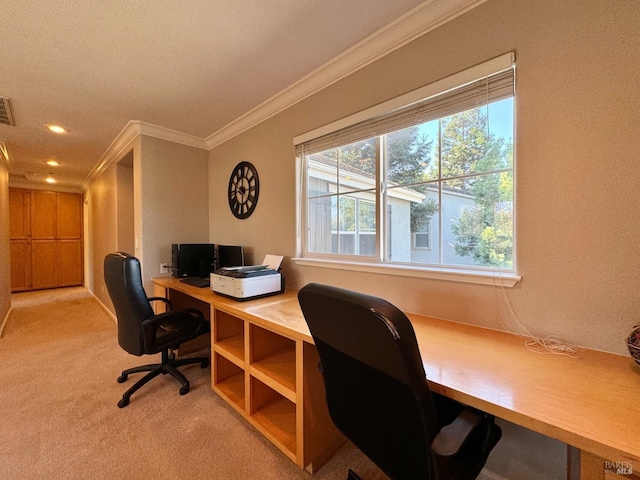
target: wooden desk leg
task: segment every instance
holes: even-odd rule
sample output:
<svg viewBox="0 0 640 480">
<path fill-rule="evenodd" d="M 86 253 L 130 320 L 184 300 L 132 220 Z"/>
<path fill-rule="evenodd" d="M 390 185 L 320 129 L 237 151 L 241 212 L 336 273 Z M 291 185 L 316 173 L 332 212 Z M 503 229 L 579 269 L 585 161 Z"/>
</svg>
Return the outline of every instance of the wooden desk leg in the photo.
<svg viewBox="0 0 640 480">
<path fill-rule="evenodd" d="M 580 477 L 581 480 L 605 480 L 604 469 L 604 461 L 599 457 L 584 451 L 580 451 L 580 463 L 579 467 Z"/>
<path fill-rule="evenodd" d="M 165 303 L 161 301 L 152 302 L 152 307 L 156 315 L 162 313 L 166 312 L 167 308 Z M 153 297 L 159 297 L 166 298 L 168 297 L 166 288 L 154 284 L 154 290 Z"/>
</svg>

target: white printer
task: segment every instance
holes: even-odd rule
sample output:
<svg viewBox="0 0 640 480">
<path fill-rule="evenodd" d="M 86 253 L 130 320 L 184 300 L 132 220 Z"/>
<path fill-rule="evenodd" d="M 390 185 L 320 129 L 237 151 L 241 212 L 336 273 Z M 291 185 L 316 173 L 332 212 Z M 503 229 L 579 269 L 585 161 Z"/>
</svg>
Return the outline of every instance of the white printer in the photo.
<svg viewBox="0 0 640 480">
<path fill-rule="evenodd" d="M 241 301 L 249 300 L 277 294 L 284 292 L 284 278 L 279 271 L 283 256 L 266 255 L 262 265 L 225 267 L 210 274 L 210 288 L 214 293 Z"/>
</svg>

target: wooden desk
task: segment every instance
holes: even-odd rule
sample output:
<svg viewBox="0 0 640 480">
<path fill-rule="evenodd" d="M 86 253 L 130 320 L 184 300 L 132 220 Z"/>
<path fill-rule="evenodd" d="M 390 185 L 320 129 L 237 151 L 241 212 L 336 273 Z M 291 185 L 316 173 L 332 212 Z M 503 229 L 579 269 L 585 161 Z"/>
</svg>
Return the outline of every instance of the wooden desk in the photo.
<svg viewBox="0 0 640 480">
<path fill-rule="evenodd" d="M 640 471 L 640 371 L 630 358 L 587 349 L 579 359 L 555 355 L 542 355 L 526 349 L 523 338 L 507 333 L 412 314 L 408 314 L 415 329 L 426 373 L 432 390 L 516 424 L 566 443 L 581 450 L 582 478 L 592 480 L 605 477 L 605 466 L 630 465 L 636 474 Z M 313 464 L 312 457 L 319 458 L 316 469 L 340 443 L 321 423 L 330 421 L 322 407 L 324 397 L 322 385 L 318 384 L 317 353 L 297 301 L 296 292 L 289 290 L 285 294 L 248 302 L 238 302 L 215 295 L 210 291 L 181 284 L 174 278 L 153 279 L 158 289 L 176 289 L 210 304 L 214 313 L 212 387 L 255 424 L 256 401 L 259 406 L 263 393 L 267 400 L 273 397 L 259 382 L 295 404 L 296 429 L 295 446 L 284 447 L 267 432 L 268 437 L 303 468 Z M 295 356 L 295 383 L 303 386 L 303 391 L 278 388 L 293 380 L 271 380 L 260 364 L 260 358 L 266 358 L 264 369 L 268 372 L 272 365 L 291 365 Z M 314 446 L 314 454 L 295 454 L 307 448 L 305 437 L 311 430 L 324 428 L 326 439 Z M 244 389 L 243 399 L 250 398 L 243 405 L 234 393 L 234 376 L 239 390 Z M 305 420 L 322 411 L 322 419 L 311 425 Z M 272 342 L 283 355 L 270 356 Z M 240 341 L 238 325 L 234 319 L 240 320 L 244 337 Z M 288 340 L 294 347 L 281 344 L 278 336 Z M 609 469 L 606 479 L 617 478 Z"/>
<path fill-rule="evenodd" d="M 604 477 L 605 461 L 614 466 L 616 462 L 627 466 L 630 462 L 635 473 L 640 472 L 640 371 L 630 358 L 592 350 L 584 350 L 581 359 L 535 353 L 525 347 L 523 338 L 507 333 L 409 314 L 416 333 L 426 373 L 432 390 L 516 424 L 561 441 L 581 450 L 582 478 L 592 480 Z"/>
</svg>

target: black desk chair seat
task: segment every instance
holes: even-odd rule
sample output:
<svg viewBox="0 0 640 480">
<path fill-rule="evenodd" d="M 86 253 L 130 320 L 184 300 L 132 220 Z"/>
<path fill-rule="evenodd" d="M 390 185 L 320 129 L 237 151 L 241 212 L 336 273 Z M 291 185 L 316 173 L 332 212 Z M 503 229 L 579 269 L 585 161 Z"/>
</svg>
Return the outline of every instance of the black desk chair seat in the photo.
<svg viewBox="0 0 640 480">
<path fill-rule="evenodd" d="M 467 407 L 430 391 L 413 328 L 408 318 L 393 305 L 379 298 L 329 286 L 310 284 L 300 290 L 298 297 L 302 310 L 319 353 L 327 403 L 330 415 L 337 428 L 392 479 L 475 479 L 481 471 L 490 452 L 501 436 L 501 431 L 490 415 Z M 348 478 L 358 478 L 350 470 Z"/>
<path fill-rule="evenodd" d="M 176 369 L 181 366 L 199 363 L 203 369 L 209 366 L 209 358 L 205 357 L 175 359 L 170 350 L 178 348 L 182 343 L 209 332 L 209 323 L 198 309 L 171 309 L 171 303 L 168 299 L 160 297 L 147 297 L 142 284 L 140 264 L 138 259 L 126 253 L 117 252 L 106 255 L 104 262 L 104 276 L 108 291 L 116 312 L 118 323 L 118 341 L 121 347 L 129 353 L 138 356 L 161 353 L 161 363 L 138 366 L 123 371 L 117 382 L 124 383 L 130 374 L 142 372 L 149 372 L 126 391 L 117 405 L 122 408 L 128 405 L 132 394 L 152 379 L 161 374 L 169 374 L 178 380 L 182 386 L 179 391 L 180 395 L 188 393 L 190 386 L 189 382 L 183 374 Z M 169 311 L 156 315 L 151 306 L 151 301 L 162 301 L 168 306 Z"/>
</svg>

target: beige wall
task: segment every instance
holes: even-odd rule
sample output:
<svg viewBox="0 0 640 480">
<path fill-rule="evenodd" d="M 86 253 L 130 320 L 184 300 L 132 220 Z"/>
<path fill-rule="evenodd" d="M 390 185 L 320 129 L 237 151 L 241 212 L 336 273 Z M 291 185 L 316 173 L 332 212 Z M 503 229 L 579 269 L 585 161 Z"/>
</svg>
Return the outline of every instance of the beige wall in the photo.
<svg viewBox="0 0 640 480">
<path fill-rule="evenodd" d="M 2 259 L 2 268 L 0 268 L 0 334 L 2 331 L 2 327 L 11 305 L 11 281 L 9 256 L 10 252 L 9 211 L 9 196 L 8 171 L 3 158 L 0 157 L 0 259 Z"/>
<path fill-rule="evenodd" d="M 208 221 L 209 212 L 208 199 L 209 192 L 208 179 L 208 151 L 151 137 L 142 136 L 139 167 L 134 155 L 134 202 L 139 203 L 139 213 L 135 219 L 135 233 L 139 243 L 138 255 L 141 260 L 147 294 L 152 294 L 151 278 L 160 275 L 159 267 L 160 263 L 171 264 L 171 243 L 207 243 L 209 238 Z"/>
<path fill-rule="evenodd" d="M 89 208 L 89 234 L 90 264 L 90 280 L 85 282 L 102 303 L 110 308 L 112 307 L 104 281 L 103 272 L 104 257 L 109 253 L 117 250 L 117 166 L 112 164 L 102 175 L 95 180 L 85 194 L 85 208 Z"/>
<path fill-rule="evenodd" d="M 117 250 L 125 252 L 133 252 L 135 248 L 134 217 L 134 196 L 133 173 L 133 151 L 125 157 L 125 162 L 118 162 L 116 168 L 117 174 Z"/>
<path fill-rule="evenodd" d="M 160 274 L 159 263 L 171 263 L 171 244 L 181 242 L 208 242 L 208 153 L 204 150 L 142 135 L 138 135 L 124 150 L 128 152 L 119 163 L 114 163 L 89 186 L 86 196 L 90 210 L 90 232 L 92 275 L 90 287 L 94 293 L 108 308 L 112 308 L 103 277 L 103 263 L 105 255 L 112 251 L 123 250 L 140 258 L 147 295 L 152 295 L 151 278 Z"/>
<path fill-rule="evenodd" d="M 296 168 L 292 144 L 293 137 L 512 50 L 517 61 L 516 138 L 517 172 L 517 262 L 522 281 L 513 288 L 501 289 L 488 286 L 296 266 L 289 261 L 285 263 L 288 286 L 300 287 L 310 281 L 329 283 L 383 296 L 405 310 L 501 329 L 497 314 L 512 327 L 507 300 L 521 323 L 537 335 L 554 334 L 577 344 L 625 354 L 624 340 L 631 327 L 638 322 L 640 276 L 638 246 L 640 222 L 635 221 L 640 203 L 640 160 L 637 146 L 640 64 L 637 56 L 640 51 L 640 3 L 632 0 L 600 1 L 536 1 L 491 0 L 216 148 L 210 152 L 210 229 L 212 242 L 241 243 L 252 249 L 258 262 L 266 252 L 296 257 Z M 227 182 L 233 165 L 242 159 L 255 163 L 261 179 L 260 202 L 249 220 L 235 220 L 226 203 Z"/>
</svg>

